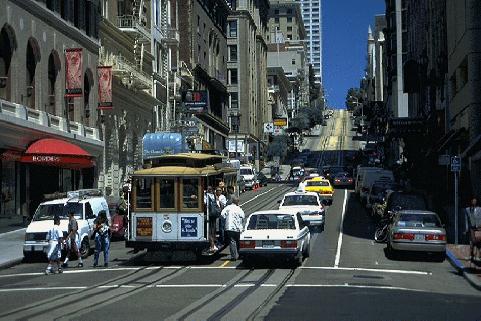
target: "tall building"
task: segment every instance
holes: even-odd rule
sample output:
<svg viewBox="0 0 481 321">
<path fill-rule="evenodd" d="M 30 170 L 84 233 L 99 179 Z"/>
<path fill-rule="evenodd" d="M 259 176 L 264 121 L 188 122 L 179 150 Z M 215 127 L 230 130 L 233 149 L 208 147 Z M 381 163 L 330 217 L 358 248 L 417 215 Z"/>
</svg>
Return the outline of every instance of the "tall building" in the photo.
<svg viewBox="0 0 481 321">
<path fill-rule="evenodd" d="M 367 65 L 363 88 L 368 102 L 382 102 L 384 99 L 384 88 L 385 66 L 384 60 L 385 50 L 385 39 L 383 31 L 386 25 L 385 15 L 376 15 L 375 17 L 374 32 L 369 26 L 368 35 L 367 58 Z"/>
<path fill-rule="evenodd" d="M 230 96 L 230 104 L 229 113 L 232 131 L 229 138 L 230 142 L 230 152 L 240 152 L 245 156 L 252 157 L 257 161 L 261 152 L 261 142 L 263 142 L 263 123 L 270 120 L 268 113 L 267 62 L 267 45 L 266 41 L 269 4 L 269 0 L 256 0 L 254 1 L 230 1 L 233 10 L 228 19 L 227 41 L 228 49 L 227 63 L 228 73 L 227 85 Z M 239 146 L 235 149 L 235 140 Z M 237 135 L 233 133 L 238 131 Z"/>
<path fill-rule="evenodd" d="M 317 83 L 322 85 L 322 79 L 323 67 L 322 69 L 323 58 L 322 49 L 323 51 L 322 40 L 322 0 L 297 0 L 295 1 L 300 2 L 302 10 L 302 16 L 306 32 L 307 47 L 309 55 L 309 61 L 312 65 L 314 70 Z"/>
<path fill-rule="evenodd" d="M 97 186 L 98 172 L 102 170 L 103 143 L 99 129 L 99 118 L 97 113 L 98 93 L 97 71 L 99 47 L 99 9 L 96 1 L 18 1 L 0 0 L 0 216 L 9 218 L 32 215 L 40 202 L 44 200 L 44 194 L 81 188 L 91 188 Z M 66 92 L 66 79 L 72 80 L 73 90 Z M 64 97 L 72 94 L 77 97 Z"/>
</svg>

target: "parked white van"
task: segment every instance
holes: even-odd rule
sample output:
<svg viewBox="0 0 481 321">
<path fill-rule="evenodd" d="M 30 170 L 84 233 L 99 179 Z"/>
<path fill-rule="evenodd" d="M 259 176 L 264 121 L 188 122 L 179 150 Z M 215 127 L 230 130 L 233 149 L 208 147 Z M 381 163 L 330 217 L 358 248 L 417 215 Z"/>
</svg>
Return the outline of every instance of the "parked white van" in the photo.
<svg viewBox="0 0 481 321">
<path fill-rule="evenodd" d="M 251 165 L 241 165 L 240 168 L 240 176 L 242 176 L 245 183 L 245 188 L 249 189 L 253 189 L 255 184 L 257 183 L 257 174 L 255 168 Z"/>
<path fill-rule="evenodd" d="M 31 223 L 27 227 L 23 249 L 24 258 L 28 258 L 34 255 L 43 253 L 46 255 L 48 251 L 47 233 L 53 225 L 53 219 L 57 214 L 61 219 L 60 227 L 65 237 L 67 235 L 68 225 L 68 213 L 73 211 L 78 224 L 79 249 L 83 258 L 88 257 L 90 250 L 94 245 L 94 241 L 89 239 L 93 232 L 94 222 L 101 210 L 106 211 L 108 220 L 110 221 L 110 215 L 107 202 L 99 190 L 90 190 L 68 191 L 66 197 L 44 202 L 39 205 L 34 215 Z"/>
<path fill-rule="evenodd" d="M 392 171 L 388 170 L 383 170 L 381 169 L 377 171 L 366 171 L 363 176 L 362 180 L 362 184 L 360 188 L 360 192 L 359 196 L 360 196 L 361 203 L 364 203 L 367 199 L 371 186 L 376 182 L 383 183 L 394 183 L 394 176 Z"/>
<path fill-rule="evenodd" d="M 363 178 L 366 172 L 371 171 L 379 171 L 384 169 L 377 167 L 370 167 L 358 165 L 358 166 L 356 170 L 355 183 L 355 192 L 359 195 L 362 184 Z"/>
</svg>

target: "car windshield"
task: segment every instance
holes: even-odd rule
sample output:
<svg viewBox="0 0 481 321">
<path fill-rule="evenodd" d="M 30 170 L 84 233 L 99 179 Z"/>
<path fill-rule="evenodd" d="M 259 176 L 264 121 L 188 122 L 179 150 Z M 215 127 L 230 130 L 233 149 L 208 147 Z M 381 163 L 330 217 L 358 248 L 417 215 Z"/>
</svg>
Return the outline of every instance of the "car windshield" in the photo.
<svg viewBox="0 0 481 321">
<path fill-rule="evenodd" d="M 391 210 L 397 208 L 395 207 L 400 207 L 401 209 L 410 210 L 426 210 L 427 208 L 426 204 L 422 196 L 413 194 L 402 194 L 396 193 L 392 195 L 392 199 L 390 208 Z"/>
<path fill-rule="evenodd" d="M 329 186 L 329 182 L 325 181 L 307 181 L 306 184 L 306 186 Z"/>
<path fill-rule="evenodd" d="M 255 230 L 276 229 L 276 230 L 283 229 L 295 229 L 295 223 L 294 219 L 292 215 L 276 214 L 258 214 L 256 215 L 251 215 L 247 229 L 250 230 Z"/>
<path fill-rule="evenodd" d="M 72 211 L 75 213 L 76 218 L 80 219 L 82 215 L 82 207 L 83 207 L 81 203 L 75 203 L 71 203 L 63 204 L 44 204 L 39 206 L 36 211 L 33 220 L 36 221 L 53 220 L 54 216 L 58 216 L 62 219 L 66 219 L 68 217 L 68 213 Z"/>
<path fill-rule="evenodd" d="M 437 215 L 431 214 L 409 214 L 401 214 L 398 221 L 396 225 L 399 227 L 411 227 L 438 228 L 443 227 Z"/>
<path fill-rule="evenodd" d="M 313 195 L 288 195 L 290 196 L 285 196 L 283 204 L 283 206 L 308 205 L 319 205 L 318 202 L 317 197 Z"/>
<path fill-rule="evenodd" d="M 240 175 L 253 175 L 253 173 L 251 169 L 247 168 L 241 168 L 240 171 Z"/>
</svg>

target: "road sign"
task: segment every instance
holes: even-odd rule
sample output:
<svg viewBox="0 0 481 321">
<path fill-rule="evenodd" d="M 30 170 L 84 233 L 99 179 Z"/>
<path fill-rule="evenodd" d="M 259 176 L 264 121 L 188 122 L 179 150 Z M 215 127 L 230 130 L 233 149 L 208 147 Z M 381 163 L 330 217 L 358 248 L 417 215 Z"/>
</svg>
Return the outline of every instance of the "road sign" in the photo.
<svg viewBox="0 0 481 321">
<path fill-rule="evenodd" d="M 441 165 L 450 165 L 451 157 L 450 155 L 439 155 L 438 160 L 438 164 Z"/>
<path fill-rule="evenodd" d="M 199 132 L 199 127 L 185 127 L 184 130 L 185 134 L 190 135 L 197 135 Z"/>
<path fill-rule="evenodd" d="M 274 127 L 273 123 L 264 123 L 264 133 L 273 133 L 274 131 Z"/>
<path fill-rule="evenodd" d="M 451 157 L 451 171 L 454 172 L 459 172 L 461 169 L 461 160 L 459 156 L 455 156 Z"/>
</svg>

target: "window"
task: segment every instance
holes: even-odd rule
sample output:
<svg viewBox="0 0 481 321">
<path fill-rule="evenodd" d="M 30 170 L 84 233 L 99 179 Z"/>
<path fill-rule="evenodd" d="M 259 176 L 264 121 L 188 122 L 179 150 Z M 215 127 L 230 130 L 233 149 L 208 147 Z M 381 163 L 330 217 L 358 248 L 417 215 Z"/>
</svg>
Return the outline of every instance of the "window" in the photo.
<svg viewBox="0 0 481 321">
<path fill-rule="evenodd" d="M 287 21 L 288 23 L 292 23 L 293 20 L 292 17 L 287 17 Z"/>
<path fill-rule="evenodd" d="M 287 34 L 286 38 L 288 39 L 286 40 L 292 40 L 293 38 L 292 39 L 292 34 Z"/>
<path fill-rule="evenodd" d="M 175 203 L 175 182 L 173 178 L 163 178 L 159 180 L 159 196 L 160 200 L 159 205 L 160 209 L 172 209 L 176 208 Z"/>
<path fill-rule="evenodd" d="M 303 206 L 307 205 L 312 206 L 317 206 L 319 205 L 317 196 L 311 195 L 288 195 L 290 196 L 285 196 L 282 206 Z"/>
<path fill-rule="evenodd" d="M 259 214 L 257 215 L 251 215 L 247 229 L 250 230 L 255 230 L 276 229 L 295 229 L 295 223 L 294 219 L 292 215 L 276 214 Z"/>
<path fill-rule="evenodd" d="M 287 30 L 288 32 L 292 32 L 292 26 L 287 26 Z"/>
<path fill-rule="evenodd" d="M 134 199 L 134 203 L 137 210 L 142 209 L 146 209 L 150 210 L 153 209 L 152 197 L 153 191 L 153 186 L 154 178 L 138 178 L 135 180 Z"/>
<path fill-rule="evenodd" d="M 277 8 L 275 11 L 274 9 L 274 14 L 277 15 L 279 14 L 279 10 Z"/>
<path fill-rule="evenodd" d="M 279 21 L 279 17 L 275 17 L 275 23 L 279 23 L 280 19 Z"/>
<path fill-rule="evenodd" d="M 199 186 L 199 179 L 191 179 L 184 178 L 182 181 L 182 208 L 187 209 L 197 209 L 200 207 Z"/>
<path fill-rule="evenodd" d="M 236 85 L 238 82 L 237 78 L 238 74 L 238 73 L 237 69 L 229 69 L 229 84 L 234 85 Z"/>
<path fill-rule="evenodd" d="M 237 45 L 230 45 L 228 46 L 229 52 L 229 61 L 237 61 Z"/>
<path fill-rule="evenodd" d="M 230 108 L 232 108 L 237 109 L 238 107 L 238 92 L 232 92 L 230 93 L 231 99 L 231 104 Z"/>
<path fill-rule="evenodd" d="M 200 33 L 200 17 L 198 14 L 197 19 L 197 33 L 201 34 Z"/>
<path fill-rule="evenodd" d="M 292 14 L 292 9 L 287 9 L 287 14 Z"/>
<path fill-rule="evenodd" d="M 294 59 L 292 59 L 291 64 L 294 65 L 296 64 L 296 60 Z"/>
<path fill-rule="evenodd" d="M 237 37 L 237 21 L 229 21 L 228 24 L 228 36 L 231 37 Z"/>
</svg>

